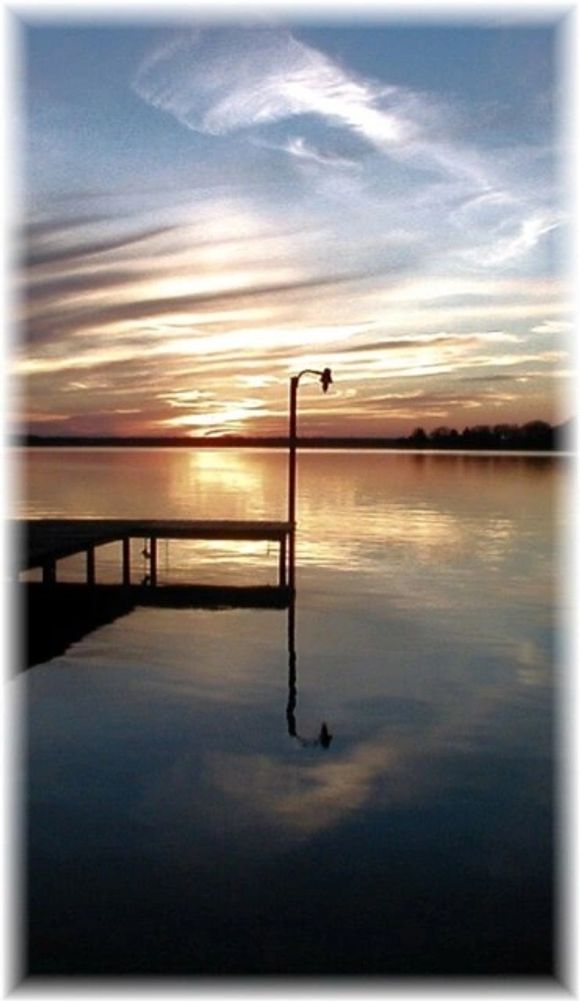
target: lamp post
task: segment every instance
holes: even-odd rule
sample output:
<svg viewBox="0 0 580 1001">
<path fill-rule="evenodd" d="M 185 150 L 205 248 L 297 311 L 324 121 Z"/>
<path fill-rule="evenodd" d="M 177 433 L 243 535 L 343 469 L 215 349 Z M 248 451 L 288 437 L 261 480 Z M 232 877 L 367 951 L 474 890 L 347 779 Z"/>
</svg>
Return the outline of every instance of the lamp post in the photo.
<svg viewBox="0 0 580 1001">
<path fill-rule="evenodd" d="M 304 374 L 312 374 L 318 376 L 325 394 L 333 381 L 330 368 L 326 368 L 322 371 L 307 369 L 303 370 L 298 375 L 290 377 L 289 414 L 289 453 L 288 476 L 288 520 L 290 528 L 289 539 L 289 585 L 293 592 L 295 585 L 295 541 L 296 519 L 296 458 L 297 436 L 297 396 L 299 381 Z"/>
</svg>

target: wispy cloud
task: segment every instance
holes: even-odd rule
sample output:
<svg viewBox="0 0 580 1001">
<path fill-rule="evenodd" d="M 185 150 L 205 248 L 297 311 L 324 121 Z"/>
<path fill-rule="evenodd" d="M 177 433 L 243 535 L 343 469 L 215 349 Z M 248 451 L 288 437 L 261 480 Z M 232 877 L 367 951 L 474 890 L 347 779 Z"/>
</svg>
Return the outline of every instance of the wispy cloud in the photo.
<svg viewBox="0 0 580 1001">
<path fill-rule="evenodd" d="M 545 320 L 544 322 L 531 328 L 531 332 L 540 334 L 555 335 L 565 334 L 572 331 L 573 327 L 573 323 L 571 321 L 563 320 Z"/>
<path fill-rule="evenodd" d="M 346 156 L 339 155 L 327 150 L 321 150 L 301 136 L 290 137 L 286 142 L 276 143 L 262 139 L 258 142 L 258 145 L 287 153 L 299 160 L 309 161 L 324 167 L 335 167 L 349 169 L 357 168 L 357 160 Z"/>
<path fill-rule="evenodd" d="M 513 265 L 530 254 L 550 231 L 562 224 L 565 216 L 549 207 L 545 183 L 532 180 L 539 164 L 550 153 L 522 147 L 494 149 L 477 144 L 477 129 L 472 130 L 473 142 L 469 146 L 456 126 L 457 110 L 435 95 L 357 75 L 322 52 L 302 42 L 282 27 L 235 29 L 218 28 L 180 34 L 145 60 L 134 77 L 133 89 L 149 104 L 171 115 L 188 128 L 207 136 L 245 135 L 254 142 L 286 153 L 297 163 L 317 165 L 321 171 L 316 184 L 322 197 L 343 201 L 347 217 L 349 210 L 392 229 L 398 211 L 390 194 L 393 181 L 388 164 L 406 171 L 405 184 L 395 193 L 404 227 L 418 232 L 445 228 L 436 251 L 458 267 L 490 270 Z M 366 176 L 346 182 L 344 168 L 367 162 Z M 296 123 L 314 120 L 320 123 L 315 139 L 305 133 L 297 134 Z M 359 142 L 356 155 L 337 144 L 337 134 Z M 271 128 L 291 124 L 294 133 L 282 137 Z"/>
<path fill-rule="evenodd" d="M 294 367 L 333 365 L 338 373 L 329 416 L 328 400 L 303 403 L 312 431 L 328 432 L 337 418 L 346 432 L 383 431 L 386 411 L 391 421 L 448 420 L 450 411 L 504 405 L 483 384 L 471 395 L 453 393 L 445 380 L 485 370 L 491 376 L 506 367 L 541 372 L 543 365 L 554 367 L 561 359 L 530 349 L 524 341 L 534 317 L 557 324 L 563 308 L 558 285 L 553 282 L 408 275 L 403 271 L 365 276 L 332 274 L 316 274 L 321 248 L 317 231 L 276 232 L 262 217 L 217 202 L 203 206 L 201 230 L 184 222 L 160 225 L 144 217 L 135 221 L 135 236 L 111 237 L 108 221 L 98 222 L 82 242 L 59 218 L 52 231 L 47 222 L 31 230 L 31 255 L 44 250 L 43 265 L 29 268 L 28 293 L 23 300 L 23 327 L 28 333 L 28 351 L 15 359 L 15 371 L 29 380 L 32 395 L 45 405 L 29 410 L 37 428 L 47 428 L 54 418 L 65 431 L 69 423 L 80 432 L 102 427 L 133 435 L 145 426 L 151 432 L 211 433 L 220 429 L 278 433 L 285 428 L 285 381 Z M 370 403 L 359 394 L 354 420 L 350 388 L 373 386 Z M 425 380 L 442 382 L 437 391 L 425 392 Z M 480 326 L 502 318 L 502 328 Z"/>
<path fill-rule="evenodd" d="M 213 136 L 251 129 L 303 115 L 315 115 L 354 133 L 372 149 L 388 155 L 415 159 L 420 167 L 470 179 L 483 188 L 491 186 L 487 167 L 476 152 L 449 140 L 445 135 L 443 110 L 437 102 L 407 88 L 382 83 L 353 74 L 321 52 L 301 42 L 284 28 L 258 28 L 250 29 L 217 29 L 185 33 L 146 58 L 133 79 L 134 90 L 148 103 L 168 113 L 190 129 Z M 295 140 L 285 147 L 295 156 L 309 148 Z"/>
<path fill-rule="evenodd" d="M 519 257 L 535 248 L 543 236 L 560 226 L 564 221 L 562 214 L 554 212 L 535 212 L 529 216 L 517 221 L 508 235 L 504 235 L 500 232 L 494 240 L 464 252 L 465 259 L 485 267 L 503 265 Z"/>
<path fill-rule="evenodd" d="M 250 30 L 216 29 L 185 34 L 154 54 L 142 64 L 134 80 L 134 88 L 145 100 L 170 113 L 190 128 L 216 135 L 298 115 L 317 114 L 329 117 L 357 131 L 374 145 L 382 146 L 403 141 L 413 128 L 396 109 L 379 108 L 376 102 L 394 98 L 395 88 L 374 88 L 344 71 L 323 54 L 295 39 L 289 32 L 279 28 L 257 28 Z"/>
</svg>

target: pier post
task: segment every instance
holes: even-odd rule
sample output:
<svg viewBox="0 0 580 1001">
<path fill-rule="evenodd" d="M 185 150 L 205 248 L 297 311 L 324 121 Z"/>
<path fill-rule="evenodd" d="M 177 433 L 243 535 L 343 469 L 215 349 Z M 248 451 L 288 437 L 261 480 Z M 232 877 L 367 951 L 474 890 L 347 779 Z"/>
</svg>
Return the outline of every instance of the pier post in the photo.
<svg viewBox="0 0 580 1001">
<path fill-rule="evenodd" d="M 86 581 L 88 585 L 94 585 L 96 581 L 95 564 L 95 546 L 88 546 L 86 553 Z"/>
<path fill-rule="evenodd" d="M 157 585 L 157 539 L 155 536 L 151 536 L 150 541 L 150 583 L 153 588 Z"/>
<path fill-rule="evenodd" d="M 279 587 L 286 587 L 286 537 L 281 537 L 279 545 Z"/>
<path fill-rule="evenodd" d="M 124 586 L 129 586 L 131 578 L 130 557 L 130 537 L 123 537 L 122 542 L 122 581 Z"/>
</svg>

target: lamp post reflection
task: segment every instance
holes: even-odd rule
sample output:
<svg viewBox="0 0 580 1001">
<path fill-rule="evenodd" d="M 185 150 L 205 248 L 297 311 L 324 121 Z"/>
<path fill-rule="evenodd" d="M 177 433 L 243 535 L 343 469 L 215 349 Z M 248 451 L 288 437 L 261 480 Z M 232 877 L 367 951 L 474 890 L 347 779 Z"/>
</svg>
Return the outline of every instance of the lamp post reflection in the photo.
<svg viewBox="0 0 580 1001">
<path fill-rule="evenodd" d="M 319 746 L 326 750 L 330 746 L 333 736 L 329 731 L 326 722 L 322 722 L 318 737 L 310 739 L 305 738 L 298 732 L 295 713 L 297 701 L 297 686 L 295 628 L 295 597 L 292 593 L 288 610 L 288 700 L 286 710 L 287 727 L 289 736 L 295 738 L 302 747 L 314 747 Z"/>
</svg>

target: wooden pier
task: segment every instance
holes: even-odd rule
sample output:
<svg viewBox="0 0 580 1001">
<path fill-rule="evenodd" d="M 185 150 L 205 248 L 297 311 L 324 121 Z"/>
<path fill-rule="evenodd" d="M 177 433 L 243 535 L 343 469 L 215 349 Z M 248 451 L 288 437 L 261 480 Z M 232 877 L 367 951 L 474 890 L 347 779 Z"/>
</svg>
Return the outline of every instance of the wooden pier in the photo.
<svg viewBox="0 0 580 1001">
<path fill-rule="evenodd" d="M 41 569 L 43 585 L 53 585 L 57 583 L 58 560 L 74 555 L 84 554 L 86 563 L 86 585 L 96 586 L 95 552 L 98 546 L 119 542 L 121 583 L 127 587 L 132 587 L 131 578 L 131 539 L 145 540 L 148 560 L 148 586 L 155 589 L 158 584 L 157 544 L 159 539 L 173 539 L 231 541 L 266 541 L 278 544 L 278 588 L 286 588 L 288 581 L 288 541 L 291 530 L 289 522 L 259 521 L 228 521 L 113 519 L 22 519 L 14 522 L 19 573 L 35 569 Z"/>
<path fill-rule="evenodd" d="M 69 646 L 94 629 L 107 624 L 141 606 L 178 609 L 190 608 L 288 608 L 293 598 L 292 578 L 289 563 L 291 557 L 290 526 L 287 522 L 259 521 L 221 521 L 134 519 L 18 519 L 11 522 L 14 545 L 14 576 L 22 581 L 18 585 L 18 601 L 24 624 L 18 670 L 38 664 L 62 654 Z M 269 585 L 231 585 L 226 581 L 211 585 L 192 582 L 158 584 L 157 546 L 160 539 L 273 542 L 278 545 L 277 581 Z M 119 578 L 117 582 L 101 582 L 97 580 L 96 549 L 112 543 L 119 545 Z M 76 555 L 86 558 L 84 580 L 75 583 L 58 580 L 58 561 Z M 145 544 L 147 563 L 146 581 L 131 571 L 131 542 L 134 538 Z M 31 570 L 41 570 L 41 581 L 22 580 L 21 575 Z"/>
</svg>

